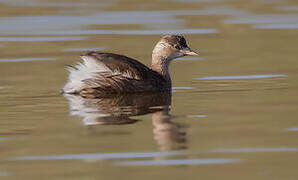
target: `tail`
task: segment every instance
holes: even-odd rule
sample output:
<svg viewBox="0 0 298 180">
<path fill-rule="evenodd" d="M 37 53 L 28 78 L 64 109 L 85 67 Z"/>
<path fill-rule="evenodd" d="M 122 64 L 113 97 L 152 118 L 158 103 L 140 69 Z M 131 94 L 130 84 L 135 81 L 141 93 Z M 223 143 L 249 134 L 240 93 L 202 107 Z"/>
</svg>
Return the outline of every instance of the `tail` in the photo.
<svg viewBox="0 0 298 180">
<path fill-rule="evenodd" d="M 106 71 L 110 71 L 103 64 L 96 62 L 98 61 L 94 58 L 89 56 L 80 56 L 83 60 L 82 64 L 81 62 L 78 63 L 73 66 L 67 65 L 66 68 L 69 73 L 68 81 L 61 91 L 59 92 L 62 94 L 75 94 L 80 92 L 85 86 L 85 85 L 84 81 L 88 79 L 94 79 L 97 73 Z"/>
</svg>

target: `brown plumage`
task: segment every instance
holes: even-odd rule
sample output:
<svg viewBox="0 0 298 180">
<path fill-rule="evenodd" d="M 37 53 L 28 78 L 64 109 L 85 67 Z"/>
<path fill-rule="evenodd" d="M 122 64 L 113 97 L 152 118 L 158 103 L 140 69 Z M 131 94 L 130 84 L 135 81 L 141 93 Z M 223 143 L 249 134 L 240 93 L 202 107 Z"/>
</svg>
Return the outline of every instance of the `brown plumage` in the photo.
<svg viewBox="0 0 298 180">
<path fill-rule="evenodd" d="M 199 55 L 190 49 L 189 49 L 183 36 L 177 35 L 165 35 L 156 45 L 152 54 L 152 66 L 149 68 L 136 60 L 125 56 L 111 53 L 95 52 L 89 52 L 81 56 L 84 62 L 76 65 L 67 67 L 70 73 L 68 82 L 67 83 L 62 90 L 63 93 L 78 94 L 84 97 L 92 98 L 105 96 L 109 94 L 132 93 L 162 91 L 170 91 L 171 87 L 171 81 L 168 69 L 171 60 L 180 57 L 188 55 Z"/>
</svg>

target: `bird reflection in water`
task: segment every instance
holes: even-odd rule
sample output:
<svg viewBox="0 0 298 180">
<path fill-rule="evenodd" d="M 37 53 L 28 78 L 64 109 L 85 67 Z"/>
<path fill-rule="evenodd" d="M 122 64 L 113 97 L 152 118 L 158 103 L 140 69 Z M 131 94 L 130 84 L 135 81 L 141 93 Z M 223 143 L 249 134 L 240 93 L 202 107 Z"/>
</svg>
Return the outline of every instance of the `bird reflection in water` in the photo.
<svg viewBox="0 0 298 180">
<path fill-rule="evenodd" d="M 119 125 L 132 124 L 138 122 L 139 120 L 131 118 L 133 116 L 137 116 L 152 113 L 153 133 L 154 139 L 157 143 L 160 150 L 163 151 L 185 149 L 186 147 L 186 129 L 184 124 L 171 121 L 174 118 L 169 113 L 171 102 L 171 93 L 162 92 L 164 93 L 149 93 L 135 94 L 119 95 L 93 99 L 87 99 L 74 95 L 64 94 L 64 96 L 69 102 L 70 114 L 81 117 L 84 125 L 90 127 L 97 125 Z"/>
</svg>

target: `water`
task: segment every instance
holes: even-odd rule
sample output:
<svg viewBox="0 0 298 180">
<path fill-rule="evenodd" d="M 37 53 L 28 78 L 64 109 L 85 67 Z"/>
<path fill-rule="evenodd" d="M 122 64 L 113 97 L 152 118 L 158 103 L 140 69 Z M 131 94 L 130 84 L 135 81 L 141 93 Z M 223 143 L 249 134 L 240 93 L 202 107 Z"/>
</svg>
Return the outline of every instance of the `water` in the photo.
<svg viewBox="0 0 298 180">
<path fill-rule="evenodd" d="M 19 62 L 34 61 L 47 61 L 56 60 L 53 58 L 20 58 L 16 59 L 0 59 L 0 62 Z"/>
<path fill-rule="evenodd" d="M 0 86 L 0 90 L 1 89 L 13 88 L 11 86 Z"/>
<path fill-rule="evenodd" d="M 99 34 L 106 35 L 104 34 L 113 35 L 151 35 L 172 34 L 212 34 L 216 33 L 216 29 L 181 29 L 177 30 L 78 30 L 60 31 L 56 31 L 37 33 L 21 33 L 19 34 L 26 35 L 94 35 Z M 81 40 L 79 39 L 83 37 L 47 37 L 49 38 L 48 41 L 54 39 L 51 41 L 55 41 L 55 38 L 58 40 L 62 39 L 63 40 Z M 36 39 L 41 39 L 44 37 L 38 37 L 40 38 L 33 37 Z M 5 41 L 5 38 L 1 38 L 0 41 Z M 10 39 L 6 38 L 8 42 Z M 4 35 L 8 35 L 10 34 L 6 34 Z M 43 40 L 46 41 L 47 41 L 47 40 Z"/>
<path fill-rule="evenodd" d="M 122 161 L 116 164 L 119 164 L 117 165 L 135 166 L 154 166 L 152 165 L 158 166 L 162 166 L 181 165 L 200 165 L 217 164 L 234 163 L 241 162 L 241 160 L 235 159 L 192 159 L 190 160 L 156 160 L 138 161 Z"/>
<path fill-rule="evenodd" d="M 90 51 L 101 51 L 105 49 L 103 48 L 65 48 L 67 49 L 63 49 L 63 51 L 76 51 L 78 52 L 83 51 L 87 51 L 85 52 Z"/>
<path fill-rule="evenodd" d="M 283 77 L 287 77 L 287 75 L 246 75 L 242 76 L 221 76 L 209 77 L 193 78 L 196 80 L 218 80 L 235 79 L 253 79 L 270 78 Z"/>
<path fill-rule="evenodd" d="M 183 58 L 179 58 L 175 60 L 182 61 L 192 61 L 205 60 L 203 58 L 199 57 L 181 57 Z"/>
<path fill-rule="evenodd" d="M 298 24 L 267 24 L 263 25 L 254 25 L 253 27 L 257 29 L 298 29 Z"/>
<path fill-rule="evenodd" d="M 297 81 L 298 77 L 297 48 L 298 35 L 297 26 L 297 2 L 293 0 L 264 0 L 260 1 L 202 0 L 175 1 L 163 0 L 151 2 L 147 1 L 117 1 L 101 2 L 93 0 L 84 1 L 64 0 L 60 1 L 40 0 L 0 0 L 0 126 L 0 179 L 7 179 L 88 179 L 195 179 L 258 179 L 262 180 L 283 179 L 297 179 L 298 125 L 297 121 L 298 111 Z M 170 68 L 173 84 L 172 94 L 145 94 L 94 99 L 85 99 L 75 96 L 63 96 L 58 93 L 67 80 L 67 72 L 63 66 L 79 61 L 81 53 L 91 50 L 105 51 L 124 54 L 139 60 L 145 64 L 150 65 L 151 52 L 154 45 L 164 33 L 184 33 L 190 47 L 202 55 L 198 57 L 184 57 L 172 62 Z"/>
<path fill-rule="evenodd" d="M 285 130 L 290 131 L 298 131 L 298 128 L 288 128 Z"/>
<path fill-rule="evenodd" d="M 141 153 L 135 152 L 137 153 L 109 153 L 89 154 L 78 154 L 66 155 L 46 156 L 39 156 L 19 157 L 10 159 L 10 161 L 14 161 L 33 160 L 70 160 L 83 159 L 81 160 L 92 159 L 100 160 L 107 159 L 120 159 L 139 158 L 149 158 L 154 157 L 173 156 L 183 154 L 185 154 L 183 152 L 179 153 L 180 152 L 147 152 Z"/>
<path fill-rule="evenodd" d="M 60 41 L 75 41 L 87 39 L 84 37 L 0 37 L 0 41 L 9 42 L 39 42 L 37 41 L 43 42 Z"/>
</svg>

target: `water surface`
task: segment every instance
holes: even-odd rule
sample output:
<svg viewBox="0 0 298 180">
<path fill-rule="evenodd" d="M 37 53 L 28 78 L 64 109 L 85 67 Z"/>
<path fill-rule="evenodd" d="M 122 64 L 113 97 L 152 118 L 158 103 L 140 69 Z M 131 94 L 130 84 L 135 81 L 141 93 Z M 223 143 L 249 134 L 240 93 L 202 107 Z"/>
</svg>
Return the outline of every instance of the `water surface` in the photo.
<svg viewBox="0 0 298 180">
<path fill-rule="evenodd" d="M 266 180 L 279 179 L 288 180 L 297 179 L 298 118 L 298 98 L 297 94 L 298 64 L 297 57 L 298 25 L 297 2 L 293 0 L 239 1 L 226 0 L 150 1 L 103 1 L 89 0 L 85 1 L 63 0 L 59 1 L 41 0 L 0 0 L 0 126 L 0 178 L 5 179 L 21 179 L 25 180 L 46 179 L 153 179 L 220 179 Z M 118 53 L 137 59 L 147 65 L 151 64 L 151 51 L 161 35 L 168 33 L 184 33 L 190 47 L 200 53 L 200 57 L 184 57 L 172 62 L 170 68 L 173 87 L 171 94 L 147 94 L 90 99 L 85 99 L 75 96 L 63 96 L 58 93 L 67 80 L 68 73 L 63 66 L 72 65 L 81 60 L 79 56 L 82 52 L 94 50 Z"/>
<path fill-rule="evenodd" d="M 56 60 L 53 58 L 20 58 L 16 59 L 0 59 L 0 62 L 19 62 L 34 61 L 47 61 Z"/>
</svg>

